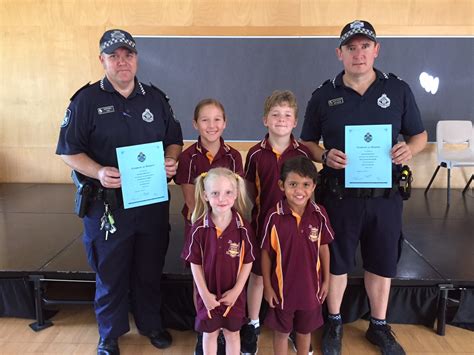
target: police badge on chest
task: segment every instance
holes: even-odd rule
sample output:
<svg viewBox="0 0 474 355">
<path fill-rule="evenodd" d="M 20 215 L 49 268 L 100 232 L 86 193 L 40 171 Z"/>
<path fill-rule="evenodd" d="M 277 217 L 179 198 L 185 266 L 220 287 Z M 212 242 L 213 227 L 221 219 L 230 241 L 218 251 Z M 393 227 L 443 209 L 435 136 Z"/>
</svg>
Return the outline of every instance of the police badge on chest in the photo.
<svg viewBox="0 0 474 355">
<path fill-rule="evenodd" d="M 150 123 L 154 121 L 154 116 L 148 108 L 142 113 L 142 119 L 146 122 Z"/>
</svg>

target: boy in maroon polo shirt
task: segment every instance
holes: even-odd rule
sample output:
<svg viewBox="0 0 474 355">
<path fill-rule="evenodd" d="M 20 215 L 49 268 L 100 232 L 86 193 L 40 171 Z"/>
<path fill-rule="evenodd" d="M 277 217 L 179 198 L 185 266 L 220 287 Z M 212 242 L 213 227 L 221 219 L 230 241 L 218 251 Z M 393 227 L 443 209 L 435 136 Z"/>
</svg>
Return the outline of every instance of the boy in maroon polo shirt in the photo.
<svg viewBox="0 0 474 355">
<path fill-rule="evenodd" d="M 242 157 L 238 151 L 225 143 L 222 137 L 223 132 L 226 126 L 226 117 L 223 105 L 217 100 L 211 98 L 207 98 L 200 101 L 195 107 L 193 121 L 193 126 L 199 133 L 198 141 L 190 146 L 180 154 L 177 172 L 174 178 L 176 184 L 181 186 L 185 204 L 182 209 L 185 227 L 184 234 L 184 251 L 189 243 L 191 224 L 190 218 L 195 204 L 194 194 L 195 190 L 194 181 L 201 174 L 215 167 L 225 167 L 238 174 L 243 176 L 243 170 Z M 195 355 L 202 355 L 202 339 L 201 334 L 198 334 Z M 196 290 L 193 288 L 193 301 L 195 301 Z M 186 256 L 181 255 L 182 259 Z"/>
<path fill-rule="evenodd" d="M 262 141 L 249 149 L 245 165 L 245 177 L 247 184 L 247 190 L 254 204 L 252 212 L 252 226 L 255 232 L 258 245 L 260 245 L 262 238 L 262 228 L 267 212 L 284 196 L 278 185 L 278 181 L 282 164 L 289 158 L 297 156 L 310 156 L 309 150 L 304 146 L 296 141 L 292 134 L 293 129 L 297 124 L 298 109 L 295 95 L 290 91 L 275 91 L 265 100 L 263 122 L 268 129 L 268 133 Z M 248 286 L 248 315 L 250 322 L 241 329 L 241 343 L 242 353 L 256 354 L 257 350 L 257 344 L 260 325 L 259 318 L 260 307 L 263 295 L 263 281 L 260 264 L 260 260 L 256 260 L 253 265 Z"/>
<path fill-rule="evenodd" d="M 192 215 L 193 222 L 189 246 L 183 250 L 185 260 L 191 263 L 191 268 L 198 293 L 196 303 L 197 316 L 195 322 L 196 330 L 203 333 L 203 346 L 205 354 L 216 354 L 218 333 L 222 328 L 226 341 L 226 354 L 240 354 L 240 345 L 239 330 L 245 322 L 245 291 L 244 287 L 249 275 L 258 248 L 254 248 L 255 242 L 252 229 L 249 225 L 241 216 L 246 211 L 247 201 L 244 181 L 240 176 L 225 168 L 215 168 L 200 176 L 196 181 L 196 205 Z"/>
<path fill-rule="evenodd" d="M 265 325 L 274 331 L 273 345 L 274 353 L 286 354 L 288 349 L 287 340 L 292 329 L 296 332 L 296 343 L 299 354 L 309 353 L 311 341 L 311 333 L 323 324 L 321 306 L 327 296 L 329 280 L 329 249 L 327 244 L 332 242 L 334 234 L 324 207 L 317 205 L 311 198 L 316 185 L 317 171 L 312 161 L 305 157 L 297 157 L 286 161 L 283 165 L 279 182 L 279 186 L 285 195 L 267 215 L 264 225 L 261 261 L 264 284 L 264 295 L 270 307 L 265 320 Z"/>
</svg>

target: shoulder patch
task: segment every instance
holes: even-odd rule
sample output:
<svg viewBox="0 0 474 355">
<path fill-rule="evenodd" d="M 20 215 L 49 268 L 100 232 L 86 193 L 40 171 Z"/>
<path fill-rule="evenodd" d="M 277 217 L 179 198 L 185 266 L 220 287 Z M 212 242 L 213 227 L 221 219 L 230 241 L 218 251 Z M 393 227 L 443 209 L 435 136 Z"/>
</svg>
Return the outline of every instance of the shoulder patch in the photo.
<svg viewBox="0 0 474 355">
<path fill-rule="evenodd" d="M 86 88 L 90 86 L 90 82 L 89 82 L 82 87 L 76 91 L 70 99 L 71 102 L 79 93 L 80 92 Z"/>
<path fill-rule="evenodd" d="M 152 83 L 150 81 L 150 86 L 157 91 L 165 98 L 168 103 L 170 99 L 166 93 L 157 87 Z"/>
<path fill-rule="evenodd" d="M 327 79 L 327 80 L 323 82 L 320 86 L 315 89 L 312 93 L 313 94 L 319 89 L 325 85 L 331 82 L 331 79 Z"/>
<path fill-rule="evenodd" d="M 389 73 L 389 76 L 392 77 L 399 79 L 397 80 L 402 80 L 400 77 L 393 73 Z"/>
<path fill-rule="evenodd" d="M 67 127 L 70 121 L 71 115 L 71 110 L 68 108 L 66 111 L 64 116 L 60 127 L 62 128 Z"/>
</svg>

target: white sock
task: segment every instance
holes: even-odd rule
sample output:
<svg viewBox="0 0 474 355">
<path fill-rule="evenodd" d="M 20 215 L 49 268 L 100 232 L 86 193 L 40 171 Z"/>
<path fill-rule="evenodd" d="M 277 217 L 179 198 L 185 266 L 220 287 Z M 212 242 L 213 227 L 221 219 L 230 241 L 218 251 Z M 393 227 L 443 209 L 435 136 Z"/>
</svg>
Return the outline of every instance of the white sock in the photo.
<svg viewBox="0 0 474 355">
<path fill-rule="evenodd" d="M 259 319 L 255 319 L 257 320 L 250 320 L 248 324 L 253 325 L 255 329 L 256 328 L 260 327 L 260 324 Z"/>
</svg>

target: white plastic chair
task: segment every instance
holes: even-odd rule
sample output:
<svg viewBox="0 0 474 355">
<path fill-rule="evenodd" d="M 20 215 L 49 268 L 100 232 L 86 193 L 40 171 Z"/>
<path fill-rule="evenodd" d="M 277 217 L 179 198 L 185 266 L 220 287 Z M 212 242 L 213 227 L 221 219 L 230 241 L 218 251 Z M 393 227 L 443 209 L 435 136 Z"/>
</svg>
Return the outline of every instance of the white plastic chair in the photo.
<svg viewBox="0 0 474 355">
<path fill-rule="evenodd" d="M 426 195 L 441 166 L 447 169 L 447 203 L 449 206 L 450 200 L 450 176 L 451 168 L 467 166 L 474 166 L 474 134 L 472 121 L 451 120 L 447 121 L 438 121 L 436 133 L 437 149 L 437 155 L 438 165 L 425 191 Z M 450 149 L 449 146 L 445 146 L 445 144 L 464 144 L 465 148 L 460 150 L 458 149 Z M 464 194 L 470 181 L 462 193 Z"/>
</svg>

